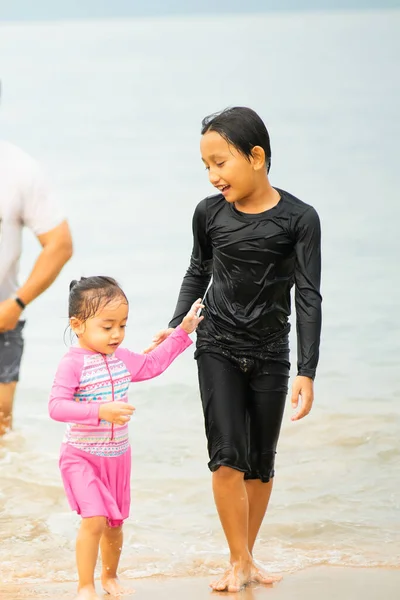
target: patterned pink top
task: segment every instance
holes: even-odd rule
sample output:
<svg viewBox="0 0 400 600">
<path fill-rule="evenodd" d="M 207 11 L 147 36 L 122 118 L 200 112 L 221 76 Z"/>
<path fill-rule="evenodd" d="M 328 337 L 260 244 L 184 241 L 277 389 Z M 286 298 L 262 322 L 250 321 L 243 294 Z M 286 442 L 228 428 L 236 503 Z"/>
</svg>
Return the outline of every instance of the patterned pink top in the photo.
<svg viewBox="0 0 400 600">
<path fill-rule="evenodd" d="M 106 421 L 99 419 L 99 408 L 101 403 L 116 401 L 127 402 L 129 383 L 151 379 L 163 373 L 177 356 L 193 343 L 187 333 L 179 325 L 164 342 L 148 354 L 138 354 L 119 347 L 113 355 L 105 355 L 72 346 L 60 362 L 51 391 L 49 403 L 49 414 L 53 420 L 69 423 L 64 438 L 64 442 L 86 452 L 100 456 L 119 456 L 129 448 L 128 425 L 113 425 Z"/>
</svg>

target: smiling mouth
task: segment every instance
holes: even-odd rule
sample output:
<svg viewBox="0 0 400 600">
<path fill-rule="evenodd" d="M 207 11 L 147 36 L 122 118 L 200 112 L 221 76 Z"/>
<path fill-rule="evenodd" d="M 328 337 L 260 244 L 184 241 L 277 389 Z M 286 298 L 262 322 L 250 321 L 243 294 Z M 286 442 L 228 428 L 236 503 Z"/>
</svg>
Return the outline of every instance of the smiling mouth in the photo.
<svg viewBox="0 0 400 600">
<path fill-rule="evenodd" d="M 225 185 L 223 186 L 218 188 L 222 194 L 226 193 L 228 190 L 229 188 L 230 190 L 230 185 Z"/>
</svg>

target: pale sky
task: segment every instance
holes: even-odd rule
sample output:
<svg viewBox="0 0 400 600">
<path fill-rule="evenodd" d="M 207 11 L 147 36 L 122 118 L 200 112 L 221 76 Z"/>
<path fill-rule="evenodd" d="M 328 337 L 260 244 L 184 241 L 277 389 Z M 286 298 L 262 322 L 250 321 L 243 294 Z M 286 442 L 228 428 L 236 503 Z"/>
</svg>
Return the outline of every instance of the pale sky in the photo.
<svg viewBox="0 0 400 600">
<path fill-rule="evenodd" d="M 9 20 L 31 20 L 77 18 L 99 18 L 141 16 L 159 16 L 181 14 L 204 14 L 258 12 L 266 12 L 270 10 L 335 10 L 346 9 L 351 10 L 377 8 L 375 9 L 394 8 L 400 8 L 400 0 L 65 0 L 0 0 L 0 21 Z"/>
</svg>

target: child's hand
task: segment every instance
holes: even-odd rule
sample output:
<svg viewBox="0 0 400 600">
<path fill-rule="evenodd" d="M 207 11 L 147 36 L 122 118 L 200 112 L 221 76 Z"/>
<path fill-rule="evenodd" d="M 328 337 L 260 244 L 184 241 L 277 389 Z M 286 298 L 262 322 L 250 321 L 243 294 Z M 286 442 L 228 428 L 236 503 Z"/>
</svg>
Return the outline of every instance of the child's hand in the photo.
<svg viewBox="0 0 400 600">
<path fill-rule="evenodd" d="M 100 405 L 99 412 L 99 418 L 107 421 L 114 424 L 119 425 L 123 425 L 127 423 L 130 419 L 135 409 L 133 406 L 128 404 L 124 402 L 108 402 Z"/>
<path fill-rule="evenodd" d="M 311 410 L 314 398 L 313 380 L 311 378 L 304 376 L 297 376 L 293 382 L 292 395 L 292 407 L 294 410 L 299 407 L 299 403 L 301 402 L 299 410 L 291 418 L 292 421 L 296 421 L 301 419 L 307 415 Z"/>
<path fill-rule="evenodd" d="M 205 308 L 200 297 L 192 306 L 190 310 L 184 318 L 181 323 L 181 327 L 185 332 L 189 334 L 194 332 L 199 324 L 204 318 L 203 316 L 198 316 L 197 314 L 200 309 Z"/>
<path fill-rule="evenodd" d="M 146 348 L 143 352 L 145 355 L 153 350 L 167 338 L 174 330 L 174 328 L 169 328 L 160 331 L 154 336 L 152 344 Z"/>
</svg>

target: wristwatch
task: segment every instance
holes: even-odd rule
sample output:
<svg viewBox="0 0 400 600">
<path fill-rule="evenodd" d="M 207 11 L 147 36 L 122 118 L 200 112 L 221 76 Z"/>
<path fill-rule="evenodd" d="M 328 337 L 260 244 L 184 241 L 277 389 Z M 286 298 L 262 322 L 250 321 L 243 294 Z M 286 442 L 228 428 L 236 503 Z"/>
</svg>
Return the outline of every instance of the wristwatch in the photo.
<svg viewBox="0 0 400 600">
<path fill-rule="evenodd" d="M 11 297 L 11 298 L 16 302 L 21 309 L 22 310 L 24 310 L 26 307 L 25 303 L 22 301 L 20 297 L 15 294 Z"/>
</svg>

